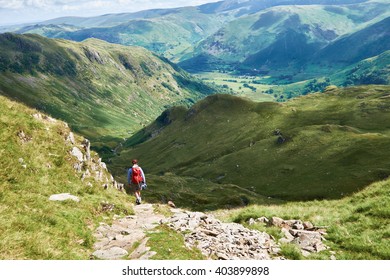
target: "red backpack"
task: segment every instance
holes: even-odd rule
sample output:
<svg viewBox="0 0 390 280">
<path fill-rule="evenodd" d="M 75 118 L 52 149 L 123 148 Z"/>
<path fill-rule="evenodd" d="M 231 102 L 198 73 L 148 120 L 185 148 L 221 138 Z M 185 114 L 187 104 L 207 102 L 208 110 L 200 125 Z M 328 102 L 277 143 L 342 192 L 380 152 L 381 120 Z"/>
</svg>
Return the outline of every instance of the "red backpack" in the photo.
<svg viewBox="0 0 390 280">
<path fill-rule="evenodd" d="M 131 179 L 132 183 L 137 184 L 142 183 L 140 182 L 144 182 L 143 181 L 142 173 L 140 167 L 132 167 L 132 174 Z"/>
</svg>

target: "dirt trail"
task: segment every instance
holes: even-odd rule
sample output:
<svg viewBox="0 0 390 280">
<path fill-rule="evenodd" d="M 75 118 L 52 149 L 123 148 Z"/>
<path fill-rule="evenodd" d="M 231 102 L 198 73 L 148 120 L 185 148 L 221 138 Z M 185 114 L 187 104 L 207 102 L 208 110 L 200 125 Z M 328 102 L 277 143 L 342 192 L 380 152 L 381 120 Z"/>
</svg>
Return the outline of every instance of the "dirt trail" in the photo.
<svg viewBox="0 0 390 280">
<path fill-rule="evenodd" d="M 94 245 L 95 252 L 92 254 L 94 258 L 103 259 L 121 259 L 125 257 L 127 259 L 148 259 L 157 253 L 151 251 L 146 245 L 148 239 L 145 232 L 156 227 L 165 217 L 162 215 L 154 213 L 153 204 L 142 204 L 140 205 L 134 206 L 135 215 L 128 216 L 113 221 L 111 226 L 103 223 L 97 228 L 94 236 L 96 237 L 97 241 Z"/>
</svg>

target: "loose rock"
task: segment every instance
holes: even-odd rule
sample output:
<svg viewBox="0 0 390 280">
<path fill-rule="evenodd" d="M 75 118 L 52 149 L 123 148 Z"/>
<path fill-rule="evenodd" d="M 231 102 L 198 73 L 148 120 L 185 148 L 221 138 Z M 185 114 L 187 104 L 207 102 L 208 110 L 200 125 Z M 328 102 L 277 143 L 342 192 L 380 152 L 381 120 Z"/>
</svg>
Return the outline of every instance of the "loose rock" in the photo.
<svg viewBox="0 0 390 280">
<path fill-rule="evenodd" d="M 188 212 L 184 211 L 177 213 L 168 220 L 168 225 L 174 229 L 183 232 L 190 232 L 185 235 L 185 242 L 188 247 L 197 247 L 207 258 L 214 259 L 232 260 L 239 259 L 244 260 L 257 259 L 262 260 L 278 258 L 273 252 L 277 251 L 278 246 L 271 237 L 266 233 L 248 229 L 237 223 L 223 223 L 212 216 L 197 212 Z"/>
</svg>

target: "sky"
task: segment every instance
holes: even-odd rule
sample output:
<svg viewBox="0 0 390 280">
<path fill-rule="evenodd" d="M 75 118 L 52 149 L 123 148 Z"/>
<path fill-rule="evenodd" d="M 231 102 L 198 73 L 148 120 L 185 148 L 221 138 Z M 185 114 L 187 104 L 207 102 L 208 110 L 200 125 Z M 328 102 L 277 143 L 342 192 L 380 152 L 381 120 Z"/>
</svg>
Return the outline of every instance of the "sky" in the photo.
<svg viewBox="0 0 390 280">
<path fill-rule="evenodd" d="M 100 15 L 110 13 L 117 13 L 132 12 L 149 9 L 168 8 L 200 5 L 206 3 L 216 2 L 221 0 L 111 0 L 113 1 L 105 0 L 0 0 L 0 26 L 23 23 L 31 23 L 66 16 L 79 16 L 86 17 Z"/>
</svg>

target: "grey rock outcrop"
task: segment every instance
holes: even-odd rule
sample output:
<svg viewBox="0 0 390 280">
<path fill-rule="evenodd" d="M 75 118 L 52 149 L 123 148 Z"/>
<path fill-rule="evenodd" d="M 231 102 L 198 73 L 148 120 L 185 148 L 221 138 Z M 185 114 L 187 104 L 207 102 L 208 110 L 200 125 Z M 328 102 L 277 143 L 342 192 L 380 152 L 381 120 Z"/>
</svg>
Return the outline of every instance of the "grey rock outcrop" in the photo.
<svg viewBox="0 0 390 280">
<path fill-rule="evenodd" d="M 75 145 L 76 144 L 74 135 L 70 132 L 65 138 L 68 143 L 72 143 L 72 148 L 70 153 L 77 161 L 73 165 L 74 169 L 79 173 L 82 173 L 81 178 L 82 181 L 88 181 L 85 183 L 90 184 L 87 179 L 91 179 L 97 182 L 100 182 L 102 187 L 106 188 L 111 187 L 123 191 L 123 185 L 118 184 L 111 174 L 109 174 L 106 164 L 99 158 L 95 155 L 93 155 L 90 148 L 91 144 L 88 139 L 84 139 L 79 146 Z"/>
<path fill-rule="evenodd" d="M 84 139 L 82 143 L 85 153 L 85 161 L 89 161 L 91 160 L 90 145 L 91 145 L 89 140 L 88 139 Z"/>
<path fill-rule="evenodd" d="M 284 237 L 279 240 L 279 242 L 284 243 L 292 243 L 297 245 L 301 249 L 301 253 L 305 256 L 311 255 L 311 253 L 323 251 L 329 248 L 321 241 L 325 241 L 326 230 L 322 227 L 317 227 L 313 225 L 310 221 L 292 220 L 285 220 L 281 218 L 277 217 L 271 217 L 267 223 L 267 218 L 262 217 L 253 221 L 258 222 L 262 222 L 267 224 L 270 226 L 275 226 L 281 228 Z"/>
<path fill-rule="evenodd" d="M 278 246 L 270 235 L 266 233 L 248 229 L 241 225 L 236 223 L 223 223 L 212 216 L 199 212 L 188 212 L 179 210 L 168 221 L 168 225 L 174 229 L 185 233 L 185 241 L 187 246 L 192 247 L 196 247 L 206 256 L 211 259 L 238 260 L 265 260 L 278 258 L 277 254 L 280 250 Z"/>
</svg>

